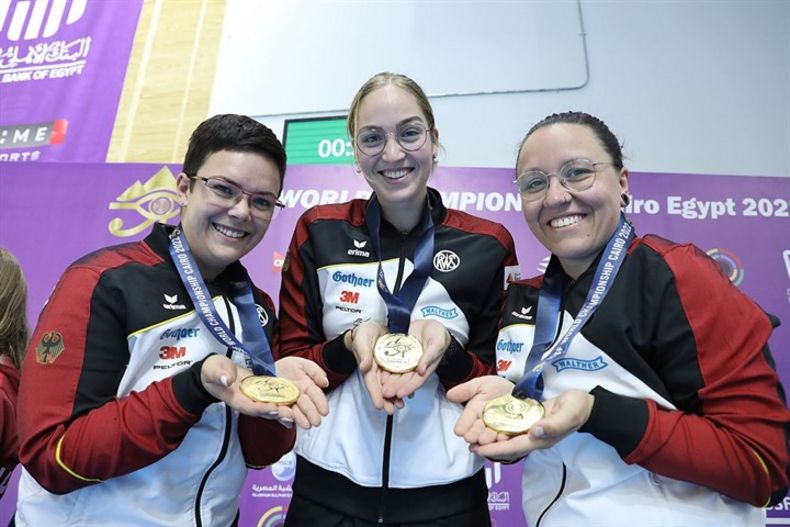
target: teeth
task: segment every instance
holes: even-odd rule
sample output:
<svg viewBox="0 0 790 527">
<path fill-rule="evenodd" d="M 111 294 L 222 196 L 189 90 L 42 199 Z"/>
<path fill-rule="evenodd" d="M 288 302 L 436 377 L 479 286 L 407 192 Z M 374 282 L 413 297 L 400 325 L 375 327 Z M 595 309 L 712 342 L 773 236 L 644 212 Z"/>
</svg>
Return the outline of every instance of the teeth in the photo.
<svg viewBox="0 0 790 527">
<path fill-rule="evenodd" d="M 554 219 L 549 222 L 552 227 L 564 227 L 572 225 L 580 221 L 584 217 L 581 215 L 575 215 L 571 216 L 567 216 L 559 218 Z"/>
<path fill-rule="evenodd" d="M 384 170 L 380 173 L 385 177 L 391 179 L 397 179 L 402 177 L 409 173 L 411 169 L 400 169 L 396 170 Z"/>
<path fill-rule="evenodd" d="M 219 232 L 229 237 L 236 238 L 240 238 L 245 237 L 246 233 L 242 231 L 233 230 L 218 224 L 213 224 L 214 228 Z"/>
</svg>

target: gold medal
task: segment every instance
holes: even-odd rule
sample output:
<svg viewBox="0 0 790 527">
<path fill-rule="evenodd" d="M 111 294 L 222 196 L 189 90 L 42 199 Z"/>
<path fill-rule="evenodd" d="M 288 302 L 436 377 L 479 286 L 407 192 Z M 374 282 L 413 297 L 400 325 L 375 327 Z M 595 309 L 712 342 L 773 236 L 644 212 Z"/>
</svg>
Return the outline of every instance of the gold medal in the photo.
<svg viewBox="0 0 790 527">
<path fill-rule="evenodd" d="M 284 378 L 261 375 L 251 375 L 243 379 L 240 383 L 240 389 L 243 394 L 252 400 L 257 402 L 270 403 L 281 405 L 289 405 L 293 403 L 298 399 L 300 392 L 298 388 L 292 383 Z"/>
<path fill-rule="evenodd" d="M 545 410 L 543 406 L 539 401 L 529 398 L 523 399 L 508 395 L 504 395 L 490 401 L 484 407 L 482 418 L 486 426 L 496 431 L 511 435 L 518 435 L 528 432 L 532 426 L 544 416 Z"/>
<path fill-rule="evenodd" d="M 418 364 L 423 352 L 420 342 L 414 337 L 410 335 L 401 333 L 391 333 L 380 336 L 374 345 L 374 358 L 377 364 L 383 369 L 393 373 L 405 373 L 414 370 Z"/>
</svg>

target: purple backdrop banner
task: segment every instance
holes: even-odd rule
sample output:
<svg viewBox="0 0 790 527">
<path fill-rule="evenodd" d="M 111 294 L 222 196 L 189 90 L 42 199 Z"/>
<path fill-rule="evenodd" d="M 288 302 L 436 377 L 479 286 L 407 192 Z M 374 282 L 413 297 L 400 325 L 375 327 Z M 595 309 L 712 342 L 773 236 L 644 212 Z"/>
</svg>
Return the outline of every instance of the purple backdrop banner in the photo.
<svg viewBox="0 0 790 527">
<path fill-rule="evenodd" d="M 63 161 L 104 162 L 107 153 L 132 43 L 143 0 L 0 0 L 0 141 L 0 161 Z"/>
<path fill-rule="evenodd" d="M 175 177 L 181 167 L 146 164 L 0 163 L 0 245 L 17 254 L 29 283 L 29 318 L 35 321 L 43 303 L 66 266 L 79 257 L 102 246 L 128 242 L 145 236 L 154 221 L 176 222 Z M 717 260 L 734 283 L 785 323 L 774 332 L 770 342 L 784 386 L 790 386 L 790 178 L 633 173 L 630 186 L 635 199 L 628 212 L 639 234 L 655 233 L 679 242 L 693 242 Z M 313 205 L 368 196 L 369 190 L 363 179 L 347 166 L 290 166 L 282 199 L 287 207 L 276 216 L 264 240 L 244 261 L 257 285 L 270 292 L 276 302 L 280 269 L 298 215 Z M 510 228 L 516 242 L 522 276 L 538 275 L 546 265 L 548 253 L 534 240 L 522 217 L 520 200 L 513 190 L 511 169 L 438 168 L 430 183 L 443 192 L 447 205 L 498 221 Z M 294 469 L 293 455 L 289 455 L 269 469 L 250 473 L 241 500 L 241 527 L 277 527 L 281 524 L 289 502 Z M 520 465 L 504 466 L 489 463 L 486 468 L 491 516 L 498 527 L 525 527 L 521 509 Z M 768 512 L 768 525 L 790 525 L 790 498 Z M 10 488 L 0 505 L 0 526 L 5 524 L 14 506 L 15 490 Z"/>
</svg>

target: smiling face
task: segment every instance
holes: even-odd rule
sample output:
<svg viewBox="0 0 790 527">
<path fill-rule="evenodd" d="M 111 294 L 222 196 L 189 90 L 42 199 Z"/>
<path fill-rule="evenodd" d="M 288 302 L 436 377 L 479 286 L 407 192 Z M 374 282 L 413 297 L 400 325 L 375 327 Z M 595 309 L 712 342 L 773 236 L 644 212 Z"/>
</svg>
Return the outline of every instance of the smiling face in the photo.
<svg viewBox="0 0 790 527">
<path fill-rule="evenodd" d="M 557 256 L 565 272 L 573 278 L 577 278 L 590 266 L 616 229 L 620 214 L 621 195 L 628 191 L 628 171 L 609 164 L 612 160 L 593 130 L 587 125 L 560 123 L 545 126 L 534 131 L 522 146 L 517 163 L 517 175 L 529 170 L 538 170 L 554 174 L 567 162 L 574 159 L 586 159 L 596 162 L 606 162 L 597 166 L 595 181 L 589 189 L 572 193 L 561 185 L 556 176 L 551 176 L 545 197 L 531 202 L 523 201 L 523 212 L 529 227 L 540 243 Z"/>
<path fill-rule="evenodd" d="M 355 125 L 355 157 L 365 178 L 376 194 L 387 219 L 398 227 L 397 217 L 420 217 L 427 190 L 427 181 L 433 167 L 433 156 L 436 152 L 438 133 L 435 129 L 429 130 L 427 140 L 419 149 L 412 151 L 402 148 L 397 140 L 398 134 L 408 133 L 408 125 L 418 123 L 427 129 L 428 121 L 414 96 L 398 86 L 389 84 L 372 91 L 360 103 Z M 388 136 L 382 153 L 370 156 L 359 151 L 356 140 L 361 134 L 371 130 L 377 130 Z"/>
<path fill-rule="evenodd" d="M 227 267 L 251 251 L 260 242 L 268 227 L 271 220 L 253 216 L 247 196 L 232 204 L 224 202 L 213 193 L 202 180 L 197 179 L 193 182 L 182 172 L 177 179 L 178 198 L 182 206 L 181 223 L 192 253 L 204 278 L 208 280 L 213 279 Z M 277 196 L 280 191 L 280 175 L 277 165 L 267 158 L 254 153 L 222 150 L 208 156 L 197 172 L 197 177 L 221 176 L 250 192 L 267 192 Z"/>
</svg>

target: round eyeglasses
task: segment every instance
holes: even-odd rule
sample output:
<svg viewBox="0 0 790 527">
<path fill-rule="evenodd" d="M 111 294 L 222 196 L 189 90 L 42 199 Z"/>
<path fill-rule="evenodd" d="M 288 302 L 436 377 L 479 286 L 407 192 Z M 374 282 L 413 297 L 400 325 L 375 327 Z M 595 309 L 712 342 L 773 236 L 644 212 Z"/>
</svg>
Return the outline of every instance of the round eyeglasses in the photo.
<svg viewBox="0 0 790 527">
<path fill-rule="evenodd" d="M 403 150 L 410 151 L 417 151 L 425 145 L 430 129 L 421 123 L 415 122 L 400 127 L 394 132 L 386 132 L 377 128 L 369 128 L 362 131 L 356 135 L 355 144 L 361 153 L 367 156 L 374 156 L 379 154 L 384 151 L 387 140 L 387 136 L 392 135 Z"/>
<path fill-rule="evenodd" d="M 551 175 L 556 175 L 561 185 L 571 192 L 580 192 L 588 189 L 593 185 L 597 171 L 597 165 L 614 165 L 610 162 L 595 162 L 585 159 L 575 159 L 567 162 L 555 173 L 548 173 L 538 170 L 528 170 L 517 177 L 514 182 L 518 187 L 521 196 L 524 201 L 534 201 L 544 198 L 549 187 L 549 180 Z"/>
<path fill-rule="evenodd" d="M 267 192 L 250 192 L 245 190 L 238 185 L 220 176 L 208 177 L 209 178 L 193 175 L 186 174 L 190 180 L 199 180 L 203 181 L 208 189 L 211 190 L 210 196 L 219 204 L 231 207 L 238 203 L 242 197 L 247 197 L 252 215 L 261 219 L 271 219 L 275 212 L 276 208 L 283 208 L 284 204 L 278 200 L 275 195 Z"/>
</svg>

